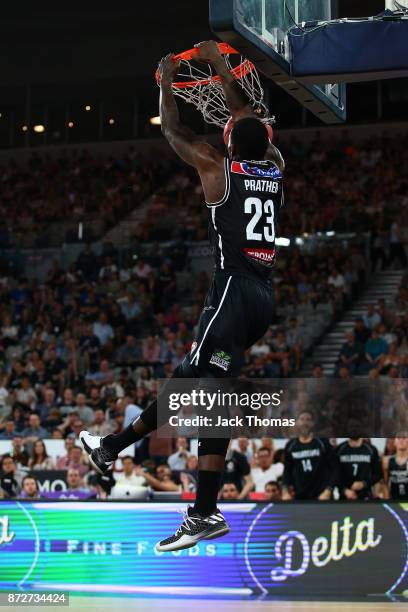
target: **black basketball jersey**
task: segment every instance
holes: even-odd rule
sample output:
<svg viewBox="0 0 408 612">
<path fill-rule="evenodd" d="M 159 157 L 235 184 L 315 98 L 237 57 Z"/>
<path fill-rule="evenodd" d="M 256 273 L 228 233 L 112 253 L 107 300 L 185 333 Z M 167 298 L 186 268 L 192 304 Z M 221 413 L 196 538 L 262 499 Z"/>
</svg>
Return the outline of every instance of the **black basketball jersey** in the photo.
<svg viewBox="0 0 408 612">
<path fill-rule="evenodd" d="M 364 441 L 359 447 L 353 447 L 346 440 L 336 448 L 336 454 L 338 461 L 338 488 L 342 497 L 345 488 L 350 488 L 353 483 L 357 481 L 362 481 L 366 483 L 366 487 L 357 492 L 358 499 L 362 499 L 371 496 L 371 487 L 381 479 L 382 473 L 381 462 L 376 447 Z"/>
<path fill-rule="evenodd" d="M 283 200 L 282 175 L 276 164 L 271 161 L 234 161 L 224 158 L 226 187 L 224 197 L 216 203 L 208 204 L 210 211 L 209 233 L 217 270 L 247 272 L 263 277 L 268 277 L 275 261 L 275 229 L 279 210 Z"/>
<path fill-rule="evenodd" d="M 398 464 L 394 455 L 389 460 L 388 469 L 389 473 L 390 495 L 392 499 L 408 499 L 408 461 L 403 464 Z"/>
<path fill-rule="evenodd" d="M 329 485 L 332 486 L 330 475 L 333 465 L 333 450 L 328 439 L 324 438 L 313 438 L 309 443 L 303 443 L 297 438 L 291 440 L 286 444 L 285 451 L 285 463 L 283 481 L 285 486 L 294 488 L 296 499 L 316 499 L 321 492 Z"/>
</svg>

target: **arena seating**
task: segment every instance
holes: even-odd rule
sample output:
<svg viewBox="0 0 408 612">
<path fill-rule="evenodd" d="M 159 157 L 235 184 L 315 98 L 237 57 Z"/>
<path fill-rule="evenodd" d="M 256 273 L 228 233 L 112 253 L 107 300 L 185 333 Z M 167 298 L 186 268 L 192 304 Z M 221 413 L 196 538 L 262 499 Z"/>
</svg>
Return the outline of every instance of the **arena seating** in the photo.
<svg viewBox="0 0 408 612">
<path fill-rule="evenodd" d="M 35 157 L 26 168 L 12 163 L 2 169 L 3 190 L 0 204 L 8 224 L 3 229 L 3 247 L 50 246 L 49 235 L 61 245 L 61 235 L 53 230 L 70 211 L 78 219 L 103 219 L 92 238 L 103 235 L 150 195 L 144 218 L 126 245 L 106 244 L 102 250 L 95 245 L 82 246 L 79 258 L 66 269 L 56 262 L 42 283 L 28 279 L 22 272 L 17 279 L 5 269 L 0 279 L 1 308 L 0 351 L 2 366 L 0 385 L 0 452 L 3 456 L 2 477 L 7 473 L 7 453 L 12 451 L 17 458 L 15 490 L 1 489 L 3 497 L 19 495 L 24 474 L 39 469 L 42 484 L 57 470 L 63 470 L 68 491 L 84 490 L 83 495 L 106 497 L 108 488 L 91 473 L 82 454 L 70 447 L 77 444 L 79 431 L 85 426 L 102 435 L 122 430 L 129 405 L 144 408 L 156 391 L 157 377 L 169 377 L 193 343 L 198 317 L 209 282 L 209 271 L 204 269 L 191 280 L 188 250 L 192 243 L 206 240 L 206 212 L 196 176 L 188 169 L 166 163 L 156 166 L 137 160 L 131 153 L 124 159 L 95 159 L 85 153 L 75 159 L 54 161 Z M 306 356 L 360 294 L 374 267 L 404 266 L 404 246 L 396 244 L 396 223 L 403 231 L 407 224 L 408 149 L 406 140 L 373 140 L 357 146 L 346 137 L 329 145 L 316 140 L 309 149 L 293 139 L 286 154 L 288 181 L 284 208 L 280 218 L 280 234 L 297 238 L 295 247 L 280 250 L 275 274 L 276 318 L 266 337 L 248 351 L 243 371 L 249 377 L 295 377 L 299 372 Z M 379 375 L 407 377 L 408 296 L 404 277 L 394 303 L 376 310 L 382 335 L 397 344 L 395 361 L 384 358 L 378 367 Z M 145 464 L 152 472 L 167 458 L 153 435 L 136 453 L 136 462 Z M 189 469 L 173 471 L 174 491 L 168 495 L 194 494 L 194 458 Z M 136 498 L 147 489 L 138 468 L 125 478 L 125 496 Z M 279 444 L 275 440 L 274 463 L 284 462 Z M 251 466 L 255 468 L 259 440 L 249 454 Z M 35 440 L 44 439 L 49 461 Z M 123 461 L 118 462 L 115 478 L 122 478 Z M 338 232 L 347 232 L 348 239 L 336 240 Z M 308 241 L 311 235 L 316 239 L 312 246 Z"/>
</svg>

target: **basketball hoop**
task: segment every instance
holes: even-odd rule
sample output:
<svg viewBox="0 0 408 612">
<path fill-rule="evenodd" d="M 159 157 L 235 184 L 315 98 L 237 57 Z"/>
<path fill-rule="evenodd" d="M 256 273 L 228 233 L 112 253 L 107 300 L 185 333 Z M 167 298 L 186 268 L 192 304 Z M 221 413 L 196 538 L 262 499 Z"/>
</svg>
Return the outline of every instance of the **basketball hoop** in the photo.
<svg viewBox="0 0 408 612">
<path fill-rule="evenodd" d="M 180 60 L 180 68 L 177 79 L 172 84 L 173 93 L 188 103 L 193 104 L 202 114 L 205 121 L 223 128 L 231 116 L 226 104 L 220 77 L 213 71 L 212 67 L 194 60 L 198 54 L 198 48 L 193 48 L 174 56 L 174 60 Z M 260 120 L 265 123 L 274 123 L 274 117 L 269 117 L 267 108 L 263 101 L 263 91 L 258 73 L 253 63 L 239 54 L 236 50 L 226 43 L 218 43 L 219 51 L 224 57 L 227 66 L 230 72 L 239 83 L 251 102 L 254 110 L 259 116 Z M 158 86 L 160 84 L 160 75 L 158 69 L 155 75 Z"/>
</svg>

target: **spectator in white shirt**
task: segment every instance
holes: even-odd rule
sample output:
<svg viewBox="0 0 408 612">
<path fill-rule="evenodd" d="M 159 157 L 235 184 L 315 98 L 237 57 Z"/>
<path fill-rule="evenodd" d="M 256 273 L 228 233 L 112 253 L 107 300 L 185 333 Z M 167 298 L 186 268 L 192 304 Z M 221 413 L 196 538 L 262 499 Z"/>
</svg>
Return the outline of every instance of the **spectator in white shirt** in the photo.
<svg viewBox="0 0 408 612">
<path fill-rule="evenodd" d="M 38 399 L 35 391 L 31 384 L 30 380 L 28 376 L 22 376 L 20 387 L 16 390 L 15 397 L 16 401 L 23 404 L 27 405 L 30 409 L 34 409 L 34 406 Z"/>
<path fill-rule="evenodd" d="M 117 475 L 117 477 L 115 473 L 116 485 L 118 487 L 129 486 L 142 488 L 147 486 L 146 480 L 143 476 L 135 474 L 135 466 L 133 458 L 129 455 L 126 456 L 121 458 L 123 469 L 122 473 Z"/>
<path fill-rule="evenodd" d="M 114 429 L 114 425 L 110 420 L 109 422 L 106 420 L 104 411 L 101 409 L 96 409 L 94 415 L 94 420 L 93 424 L 89 428 L 89 432 L 97 436 L 106 436 L 112 433 Z"/>
<path fill-rule="evenodd" d="M 119 277 L 121 282 L 127 283 L 130 280 L 132 271 L 130 267 L 125 267 L 127 268 L 121 268 L 119 272 Z"/>
<path fill-rule="evenodd" d="M 252 356 L 258 356 L 263 357 L 267 355 L 270 351 L 270 347 L 265 342 L 263 338 L 261 338 L 254 344 L 250 350 L 251 357 Z"/>
<path fill-rule="evenodd" d="M 373 304 L 369 304 L 367 308 L 367 313 L 363 316 L 363 320 L 366 327 L 371 330 L 375 327 L 380 323 L 381 323 L 381 318 L 379 314 L 374 310 L 374 306 Z"/>
<path fill-rule="evenodd" d="M 70 388 L 65 388 L 63 392 L 63 397 L 59 400 L 57 404 L 61 414 L 64 416 L 68 414 L 72 408 L 76 406 L 73 390 Z"/>
<path fill-rule="evenodd" d="M 16 345 L 18 338 L 18 325 L 13 324 L 12 317 L 8 314 L 3 317 L 3 324 L 0 330 L 1 337 L 5 346 Z"/>
<path fill-rule="evenodd" d="M 112 396 L 116 399 L 124 397 L 124 390 L 121 384 L 115 381 L 115 375 L 113 372 L 109 372 L 105 383 L 101 389 L 101 396 L 105 399 L 110 396 Z"/>
<path fill-rule="evenodd" d="M 45 444 L 43 440 L 38 440 L 33 444 L 33 449 L 32 456 L 29 461 L 29 466 L 30 470 L 51 470 L 55 468 L 54 460 L 48 455 Z"/>
<path fill-rule="evenodd" d="M 108 318 L 106 312 L 101 312 L 98 320 L 93 325 L 93 332 L 95 336 L 99 339 L 101 345 L 103 346 L 109 343 L 114 337 L 114 332 L 112 326 L 108 322 Z"/>
<path fill-rule="evenodd" d="M 338 289 L 345 290 L 345 280 L 343 275 L 339 273 L 336 269 L 333 268 L 330 275 L 327 280 L 328 284 L 332 285 Z"/>
<path fill-rule="evenodd" d="M 75 409 L 78 413 L 81 420 L 83 420 L 86 425 L 88 425 L 92 423 L 94 419 L 94 412 L 92 408 L 87 405 L 87 400 L 85 394 L 79 392 L 76 397 L 76 405 Z"/>
<path fill-rule="evenodd" d="M 137 418 L 138 418 L 143 411 L 142 407 L 134 403 L 129 396 L 125 396 L 125 397 L 118 400 L 117 405 L 119 407 L 123 407 L 124 411 L 124 422 L 123 426 L 125 428 L 130 424 Z"/>
<path fill-rule="evenodd" d="M 140 302 L 136 300 L 135 296 L 132 291 L 128 291 L 125 299 L 120 301 L 120 307 L 123 314 L 129 322 L 137 317 L 138 317 L 141 312 L 141 307 Z"/>
<path fill-rule="evenodd" d="M 134 266 L 132 271 L 135 276 L 140 279 L 143 280 L 148 278 L 152 270 L 150 266 L 144 262 L 142 258 L 139 257 L 139 258 L 135 266 Z"/>
<path fill-rule="evenodd" d="M 187 460 L 190 455 L 187 449 L 187 439 L 184 437 L 179 437 L 177 440 L 177 451 L 168 457 L 168 464 L 172 471 L 181 471 L 186 469 Z"/>
<path fill-rule="evenodd" d="M 253 441 L 250 445 L 249 439 L 245 437 L 241 437 L 234 441 L 232 447 L 244 455 L 247 459 L 249 464 L 251 464 L 253 457 L 255 445 Z"/>
<path fill-rule="evenodd" d="M 139 417 L 143 410 L 139 405 L 133 403 L 132 398 L 128 396 L 124 396 L 124 397 L 117 400 L 115 405 L 117 414 L 124 414 L 123 427 L 124 429 L 130 425 L 135 419 Z M 143 446 L 144 438 L 134 443 L 133 447 L 135 451 L 137 456 L 138 451 L 137 449 Z"/>
<path fill-rule="evenodd" d="M 7 383 L 7 375 L 5 372 L 1 372 L 0 375 L 0 417 L 7 416 L 10 412 L 10 408 L 8 404 L 9 396 L 9 392 L 6 387 Z"/>
<path fill-rule="evenodd" d="M 271 481 L 277 481 L 282 476 L 284 467 L 282 463 L 273 464 L 273 453 L 268 447 L 262 447 L 258 450 L 257 455 L 258 467 L 252 469 L 251 472 L 252 479 L 254 483 L 256 492 L 264 492 L 266 484 Z"/>
<path fill-rule="evenodd" d="M 112 262 L 112 258 L 108 256 L 107 255 L 104 259 L 104 266 L 100 269 L 99 274 L 99 278 L 100 280 L 104 280 L 110 278 L 113 274 L 117 272 L 117 266 Z"/>
<path fill-rule="evenodd" d="M 387 329 L 386 325 L 382 324 L 378 327 L 379 337 L 383 339 L 389 346 L 397 341 L 397 339 L 396 335 L 387 330 Z"/>
</svg>

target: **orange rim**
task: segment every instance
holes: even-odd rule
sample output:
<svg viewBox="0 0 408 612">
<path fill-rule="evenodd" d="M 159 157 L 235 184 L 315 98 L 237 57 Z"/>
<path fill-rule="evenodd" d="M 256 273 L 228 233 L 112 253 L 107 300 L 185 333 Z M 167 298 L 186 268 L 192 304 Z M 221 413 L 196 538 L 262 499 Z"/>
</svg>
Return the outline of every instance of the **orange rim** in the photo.
<svg viewBox="0 0 408 612">
<path fill-rule="evenodd" d="M 174 60 L 184 59 L 185 60 L 190 60 L 194 58 L 198 53 L 198 47 L 193 47 L 193 48 L 178 54 L 174 56 Z M 237 51 L 227 43 L 217 43 L 218 49 L 222 55 L 229 54 L 238 54 L 239 52 Z"/>
<path fill-rule="evenodd" d="M 217 75 L 206 79 L 202 79 L 180 82 L 173 82 L 173 87 L 179 89 L 183 89 L 200 85 L 207 85 L 212 82 L 215 83 L 220 81 L 220 77 Z M 230 71 L 234 78 L 240 79 L 249 73 L 254 69 L 254 65 L 249 60 L 245 59 L 243 62 Z M 198 49 L 195 47 L 193 48 L 173 56 L 173 61 L 182 60 L 191 61 L 198 53 Z M 226 43 L 218 43 L 219 50 L 222 55 L 231 54 L 240 54 L 232 47 Z M 155 75 L 157 83 L 160 83 L 160 76 L 159 69 L 157 69 Z"/>
</svg>

